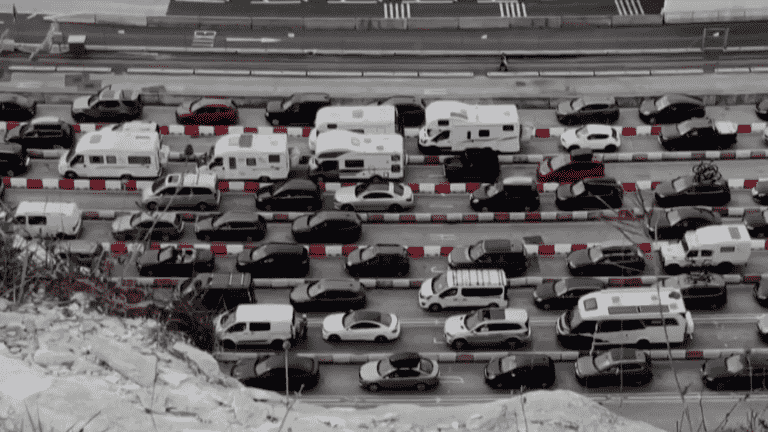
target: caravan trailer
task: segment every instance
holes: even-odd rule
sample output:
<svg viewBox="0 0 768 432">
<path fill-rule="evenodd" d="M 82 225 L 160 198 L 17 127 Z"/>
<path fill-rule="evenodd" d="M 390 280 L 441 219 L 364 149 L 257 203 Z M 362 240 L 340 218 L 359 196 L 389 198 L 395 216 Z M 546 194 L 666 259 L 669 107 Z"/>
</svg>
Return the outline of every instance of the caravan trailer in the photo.
<svg viewBox="0 0 768 432">
<path fill-rule="evenodd" d="M 308 141 L 310 150 L 314 152 L 316 147 L 318 135 L 333 130 L 346 130 L 368 135 L 391 134 L 403 134 L 403 126 L 395 106 L 388 105 L 382 106 L 330 106 L 321 108 L 317 113 L 315 121 L 315 126 L 310 132 Z"/>
<path fill-rule="evenodd" d="M 521 127 L 516 105 L 471 105 L 454 101 L 437 101 L 428 105 L 426 109 L 426 122 L 419 132 L 418 148 L 423 154 L 458 153 L 470 148 L 488 148 L 500 153 L 514 153 L 520 151 Z"/>
<path fill-rule="evenodd" d="M 197 173 L 215 173 L 219 179 L 228 180 L 257 180 L 261 182 L 267 182 L 287 179 L 290 171 L 290 161 L 286 134 L 260 134 L 245 133 L 241 134 L 230 134 L 220 138 L 200 162 L 197 168 Z"/>
<path fill-rule="evenodd" d="M 319 136 L 315 153 L 309 162 L 309 176 L 314 180 L 319 181 L 328 179 L 337 180 L 365 180 L 375 178 L 393 180 L 403 179 L 404 173 L 404 159 L 403 136 L 394 134 L 384 135 L 365 135 L 347 131 L 338 130 L 324 133 Z"/>
</svg>

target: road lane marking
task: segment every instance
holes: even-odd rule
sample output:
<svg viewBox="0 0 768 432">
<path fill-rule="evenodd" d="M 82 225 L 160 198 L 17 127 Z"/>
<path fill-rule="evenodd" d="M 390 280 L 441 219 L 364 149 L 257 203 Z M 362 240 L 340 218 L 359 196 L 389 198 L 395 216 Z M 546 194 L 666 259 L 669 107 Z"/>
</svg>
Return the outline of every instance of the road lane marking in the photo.
<svg viewBox="0 0 768 432">
<path fill-rule="evenodd" d="M 269 43 L 273 43 L 280 42 L 282 39 L 270 38 L 259 38 L 237 37 L 226 37 L 226 42 L 252 42 Z"/>
<path fill-rule="evenodd" d="M 446 383 L 457 384 L 462 384 L 465 382 L 464 381 L 463 377 L 459 376 L 444 376 L 439 374 L 440 382 L 442 384 Z"/>
</svg>

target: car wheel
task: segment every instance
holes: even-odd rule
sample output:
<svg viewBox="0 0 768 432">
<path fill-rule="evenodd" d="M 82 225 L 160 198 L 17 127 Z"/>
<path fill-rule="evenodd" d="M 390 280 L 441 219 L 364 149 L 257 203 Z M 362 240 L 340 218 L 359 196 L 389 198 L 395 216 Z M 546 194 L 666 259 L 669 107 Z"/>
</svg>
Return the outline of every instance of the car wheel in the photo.
<svg viewBox="0 0 768 432">
<path fill-rule="evenodd" d="M 480 211 L 485 213 L 489 211 L 488 207 L 486 206 L 484 206 L 480 209 L 482 210 Z"/>
<path fill-rule="evenodd" d="M 272 210 L 272 206 L 268 204 L 267 204 L 263 206 L 264 210 L 266 211 L 270 211 Z"/>
<path fill-rule="evenodd" d="M 433 304 L 429 306 L 429 311 L 432 312 L 439 312 L 443 309 L 442 308 L 439 304 Z"/>
<path fill-rule="evenodd" d="M 416 387 L 417 391 L 418 391 L 422 392 L 426 390 L 426 385 L 423 383 L 418 383 Z"/>
<path fill-rule="evenodd" d="M 353 206 L 348 204 L 344 204 L 346 205 L 341 206 L 341 210 L 344 211 L 354 212 L 355 210 Z"/>
<path fill-rule="evenodd" d="M 125 174 L 126 175 L 122 175 L 120 178 L 121 183 L 125 183 L 132 180 L 132 176 L 131 175 Z"/>
<path fill-rule="evenodd" d="M 569 153 L 575 151 L 575 150 L 579 150 L 580 147 L 577 145 L 573 145 L 567 148 Z"/>
<path fill-rule="evenodd" d="M 76 173 L 72 171 L 67 171 L 65 174 L 65 178 L 70 179 L 75 179 L 78 177 Z"/>
<path fill-rule="evenodd" d="M 670 264 L 672 265 L 665 266 L 664 269 L 667 274 L 672 275 L 677 275 L 681 273 L 682 273 L 682 267 L 676 264 Z"/>
<path fill-rule="evenodd" d="M 211 240 L 211 236 L 207 234 L 200 237 L 202 237 L 202 240 L 206 241 L 210 241 Z"/>
<path fill-rule="evenodd" d="M 13 169 L 10 169 L 6 171 L 6 176 L 10 177 L 14 177 L 16 174 Z"/>
<path fill-rule="evenodd" d="M 648 340 L 647 340 L 642 339 L 638 341 L 637 344 L 638 349 L 643 350 L 649 349 L 650 348 L 650 344 Z"/>
<path fill-rule="evenodd" d="M 512 338 L 511 338 L 506 341 L 506 342 L 510 349 L 515 349 L 520 345 L 520 341 L 516 339 Z"/>
<path fill-rule="evenodd" d="M 375 338 L 375 342 L 380 343 L 390 342 L 389 341 L 389 339 L 384 336 L 378 336 Z"/>
<path fill-rule="evenodd" d="M 154 271 L 150 269 L 145 272 L 146 275 L 151 277 L 154 276 Z"/>
<path fill-rule="evenodd" d="M 377 392 L 379 389 L 380 388 L 379 385 L 375 384 L 371 384 L 369 385 L 368 385 L 367 389 L 372 392 Z"/>
<path fill-rule="evenodd" d="M 197 209 L 202 212 L 204 212 L 208 210 L 209 208 L 209 206 L 205 203 L 200 203 L 197 205 Z"/>
<path fill-rule="evenodd" d="M 401 206 L 397 205 L 393 205 L 389 207 L 389 211 L 395 213 L 401 213 L 403 209 L 402 208 Z"/>
<path fill-rule="evenodd" d="M 151 211 L 155 211 L 157 208 L 157 203 L 153 202 L 150 202 L 146 204 L 146 206 L 147 210 Z"/>
<path fill-rule="evenodd" d="M 495 388 L 500 389 L 504 387 L 503 383 L 501 382 L 496 382 L 494 385 Z"/>
<path fill-rule="evenodd" d="M 618 148 L 614 145 L 609 145 L 605 147 L 605 151 L 608 152 L 615 152 L 617 149 Z"/>
<path fill-rule="evenodd" d="M 718 381 L 715 387 L 717 391 L 724 391 L 725 389 L 725 383 L 720 381 Z"/>
<path fill-rule="evenodd" d="M 279 120 L 275 119 L 272 119 L 271 122 L 272 125 L 275 126 L 279 126 Z"/>
<path fill-rule="evenodd" d="M 462 350 L 467 344 L 467 342 L 465 340 L 461 339 L 457 339 L 452 343 L 452 347 L 457 350 Z"/>
<path fill-rule="evenodd" d="M 329 335 L 328 340 L 330 342 L 334 342 L 334 343 L 342 341 L 341 340 L 341 338 L 337 335 L 333 334 L 335 335 Z"/>
<path fill-rule="evenodd" d="M 542 305 L 542 309 L 546 310 L 550 310 L 551 309 L 551 305 L 548 303 L 543 303 Z"/>
<path fill-rule="evenodd" d="M 236 349 L 236 345 L 233 341 L 229 340 L 225 340 L 223 343 L 223 348 L 227 350 L 234 350 Z"/>
</svg>

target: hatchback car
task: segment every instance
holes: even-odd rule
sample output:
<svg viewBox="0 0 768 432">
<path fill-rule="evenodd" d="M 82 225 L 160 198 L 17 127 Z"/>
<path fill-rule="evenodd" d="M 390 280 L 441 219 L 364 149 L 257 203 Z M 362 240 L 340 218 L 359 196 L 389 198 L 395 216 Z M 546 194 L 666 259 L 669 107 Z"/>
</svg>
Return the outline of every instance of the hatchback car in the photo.
<svg viewBox="0 0 768 432">
<path fill-rule="evenodd" d="M 756 238 L 764 238 L 768 237 L 768 210 L 761 210 L 749 210 L 745 211 L 742 221 L 747 228 L 751 237 Z"/>
<path fill-rule="evenodd" d="M 232 125 L 237 124 L 239 117 L 237 107 L 233 100 L 221 98 L 207 98 L 205 97 L 181 103 L 176 110 L 176 121 L 181 124 L 198 125 Z"/>
<path fill-rule="evenodd" d="M 385 359 L 370 361 L 360 366 L 359 379 L 361 387 L 374 393 L 381 389 L 392 390 L 414 390 L 423 391 L 436 387 L 439 383 L 439 368 L 437 360 L 425 358 L 416 353 L 405 352 L 394 354 Z"/>
<path fill-rule="evenodd" d="M 187 248 L 182 249 L 175 246 L 169 246 L 154 250 L 147 250 L 140 255 L 137 261 L 137 267 L 141 276 L 191 277 L 194 273 L 208 272 L 212 272 L 214 268 L 214 255 L 210 250 Z"/>
<path fill-rule="evenodd" d="M 322 193 L 318 185 L 313 181 L 306 179 L 289 179 L 289 180 L 271 185 L 258 190 L 255 196 L 255 205 L 258 210 L 269 211 L 315 211 L 322 208 Z"/>
<path fill-rule="evenodd" d="M 654 192 L 656 203 L 659 207 L 688 206 L 725 206 L 731 201 L 731 193 L 727 180 L 706 181 L 698 182 L 694 180 L 694 176 L 681 176 L 671 180 L 657 185 Z"/>
<path fill-rule="evenodd" d="M 151 231 L 150 240 L 157 240 L 168 241 L 172 239 L 177 239 L 182 236 L 185 225 L 179 214 L 162 212 L 156 213 L 141 212 L 130 215 L 120 216 L 115 219 L 112 224 L 112 233 L 114 238 L 119 241 L 136 240 L 143 240 Z"/>
<path fill-rule="evenodd" d="M 5 141 L 11 143 L 19 144 L 26 149 L 67 149 L 71 148 L 74 142 L 75 133 L 72 125 L 56 117 L 40 117 L 27 122 L 21 123 L 16 127 L 7 131 L 5 135 Z"/>
<path fill-rule="evenodd" d="M 156 180 L 142 191 L 141 205 L 148 210 L 152 211 L 160 209 L 194 208 L 200 211 L 204 211 L 218 207 L 221 200 L 221 193 L 218 188 L 218 181 L 216 176 L 212 174 L 198 174 L 186 173 L 184 174 L 169 174 Z"/>
<path fill-rule="evenodd" d="M 496 269 L 503 269 L 507 275 L 515 276 L 523 274 L 527 268 L 527 257 L 525 246 L 520 239 L 484 239 L 470 245 L 454 247 L 448 257 L 448 265 L 454 269 L 481 269 L 485 268 Z"/>
<path fill-rule="evenodd" d="M 250 273 L 255 277 L 303 277 L 309 273 L 309 259 L 308 250 L 302 245 L 291 243 L 271 243 L 263 244 L 253 249 L 245 249 L 237 255 L 236 270 Z"/>
<path fill-rule="evenodd" d="M 706 272 L 693 272 L 670 277 L 657 282 L 658 286 L 679 289 L 683 297 L 684 302 L 687 309 L 711 309 L 713 310 L 721 308 L 727 303 L 727 295 L 726 282 L 722 275 Z"/>
<path fill-rule="evenodd" d="M 601 209 L 617 209 L 622 207 L 623 203 L 623 187 L 618 181 L 613 178 L 604 177 L 602 178 L 590 178 L 582 180 L 572 184 L 564 184 L 557 187 L 556 194 L 556 205 L 558 209 L 565 211 Z"/>
<path fill-rule="evenodd" d="M 253 212 L 229 211 L 216 216 L 196 216 L 195 229 L 196 238 L 206 241 L 215 240 L 242 241 L 249 242 L 262 240 L 265 236 L 267 228 L 266 220 L 260 215 Z"/>
<path fill-rule="evenodd" d="M 143 113 L 143 103 L 140 92 L 135 89 L 116 89 L 108 86 L 103 88 L 96 94 L 92 96 L 85 96 L 76 98 L 72 104 L 71 114 L 73 119 L 79 123 L 87 121 L 103 121 L 112 122 L 133 120 L 141 117 Z"/>
<path fill-rule="evenodd" d="M 513 212 L 524 211 L 526 212 L 538 210 L 540 206 L 540 196 L 534 179 L 527 177 L 507 177 L 501 181 L 493 184 L 485 183 L 480 185 L 470 196 L 470 205 L 473 210 L 483 212 Z"/>
<path fill-rule="evenodd" d="M 31 160 L 26 151 L 21 145 L 15 144 L 0 144 L 0 172 L 5 173 L 6 176 L 11 177 L 21 174 L 27 171 L 31 162 Z"/>
<path fill-rule="evenodd" d="M 677 124 L 662 126 L 658 138 L 659 142 L 665 149 L 673 151 L 682 150 L 714 150 L 727 148 L 737 142 L 737 131 L 738 127 L 735 123 L 726 121 L 714 121 L 709 118 L 693 118 Z"/>
<path fill-rule="evenodd" d="M 346 260 L 346 269 L 349 274 L 354 277 L 402 277 L 408 274 L 410 270 L 410 262 L 408 252 L 402 245 L 392 244 L 378 244 L 369 246 L 359 247 L 349 253 Z"/>
<path fill-rule="evenodd" d="M 289 295 L 290 302 L 297 311 L 324 311 L 328 312 L 339 311 L 346 311 L 350 309 L 363 309 L 366 304 L 366 298 L 364 290 L 360 282 L 354 279 L 338 279 L 324 278 L 314 282 L 306 282 L 294 288 Z"/>
<path fill-rule="evenodd" d="M 593 154 L 592 150 L 586 149 L 580 149 L 569 154 L 552 157 L 548 157 L 539 163 L 537 173 L 539 182 L 548 182 L 571 183 L 576 182 L 585 178 L 603 177 L 605 169 L 604 164 L 600 161 L 593 160 Z"/>
<path fill-rule="evenodd" d="M 500 174 L 500 166 L 498 154 L 496 151 L 486 148 L 471 148 L 455 156 L 450 156 L 443 162 L 444 175 L 449 182 L 479 182 L 492 183 L 496 181 Z"/>
<path fill-rule="evenodd" d="M 712 225 L 718 225 L 722 223 L 721 215 L 707 208 L 687 206 L 681 207 L 659 208 L 653 209 L 648 224 L 648 231 L 651 237 L 660 240 L 681 239 L 685 232 L 707 226 Z"/>
<path fill-rule="evenodd" d="M 449 317 L 445 322 L 444 327 L 445 342 L 454 349 L 460 350 L 469 345 L 505 345 L 511 349 L 517 348 L 531 340 L 531 331 L 527 310 L 518 308 L 487 308 Z"/>
<path fill-rule="evenodd" d="M 640 274 L 645 268 L 645 258 L 643 253 L 635 246 L 611 246 L 599 245 L 571 252 L 567 257 L 568 268 L 571 274 L 575 276 L 632 276 Z"/>
<path fill-rule="evenodd" d="M 388 105 L 395 106 L 397 110 L 399 118 L 402 123 L 403 127 L 418 127 L 425 123 L 425 105 L 422 99 L 411 96 L 394 96 L 382 101 L 377 102 L 376 105 Z"/>
<path fill-rule="evenodd" d="M 610 126 L 597 124 L 589 124 L 579 128 L 567 129 L 560 137 L 561 146 L 569 152 L 584 148 L 596 151 L 614 152 L 621 146 L 621 138 L 616 128 Z"/>
<path fill-rule="evenodd" d="M 267 103 L 265 115 L 268 122 L 275 126 L 281 125 L 288 126 L 313 126 L 317 112 L 320 108 L 331 105 L 331 100 L 329 95 L 324 93 L 299 93 L 282 100 L 274 100 Z"/>
<path fill-rule="evenodd" d="M 370 310 L 355 310 L 344 313 L 337 313 L 326 316 L 323 320 L 322 327 L 322 333 L 323 339 L 330 342 L 351 341 L 371 341 L 383 343 L 399 338 L 401 331 L 400 323 L 395 314 L 381 312 Z"/>
<path fill-rule="evenodd" d="M 701 367 L 701 374 L 704 385 L 708 388 L 719 391 L 728 390 L 741 390 L 764 389 L 768 386 L 768 354 L 760 353 L 738 353 L 721 358 L 706 361 Z"/>
<path fill-rule="evenodd" d="M 637 386 L 645 384 L 651 381 L 653 376 L 650 356 L 646 352 L 630 348 L 616 348 L 605 352 L 579 357 L 575 364 L 575 374 L 579 383 L 586 387 L 625 386 Z"/>
<path fill-rule="evenodd" d="M 669 94 L 656 98 L 650 98 L 642 100 L 639 110 L 639 117 L 644 122 L 651 125 L 662 124 L 679 123 L 692 118 L 705 117 L 706 111 L 704 103 L 701 99 L 686 95 L 678 94 Z"/>
<path fill-rule="evenodd" d="M 318 243 L 345 244 L 357 242 L 362 234 L 362 222 L 355 212 L 339 211 L 321 211 L 310 215 L 305 215 L 298 218 L 292 223 L 292 232 L 295 240 L 300 243 Z"/>
<path fill-rule="evenodd" d="M 276 354 L 265 359 L 256 356 L 238 360 L 231 370 L 230 375 L 248 386 L 282 392 L 286 391 L 286 363 L 285 354 Z M 306 390 L 315 387 L 319 381 L 319 360 L 311 358 L 288 355 L 288 391 Z"/>
<path fill-rule="evenodd" d="M 565 278 L 558 280 L 548 280 L 543 282 L 537 286 L 533 293 L 534 304 L 539 308 L 546 310 L 555 309 L 570 309 L 576 306 L 580 297 L 587 294 L 604 289 L 606 284 L 598 279 L 582 277 L 576 277 L 574 278 Z"/>
<path fill-rule="evenodd" d="M 0 96 L 0 121 L 25 121 L 34 117 L 37 112 L 36 110 L 37 102 L 29 98 L 16 94 L 2 93 Z"/>
<path fill-rule="evenodd" d="M 598 96 L 594 97 L 590 96 L 586 96 L 559 103 L 556 111 L 556 115 L 559 122 L 566 125 L 571 125 L 591 123 L 613 123 L 617 121 L 620 115 L 620 111 L 615 99 L 611 97 Z"/>
<path fill-rule="evenodd" d="M 551 387 L 557 378 L 553 359 L 548 356 L 539 354 L 525 354 L 523 355 L 510 355 L 493 358 L 485 367 L 484 374 L 486 384 L 493 388 L 500 389 L 545 389 Z"/>
<path fill-rule="evenodd" d="M 352 186 L 345 186 L 338 189 L 334 195 L 334 208 L 338 210 L 349 211 L 386 211 L 398 213 L 404 210 L 413 208 L 415 204 L 413 190 L 407 185 L 402 183 L 390 182 L 378 183 L 380 182 L 370 182 Z"/>
</svg>

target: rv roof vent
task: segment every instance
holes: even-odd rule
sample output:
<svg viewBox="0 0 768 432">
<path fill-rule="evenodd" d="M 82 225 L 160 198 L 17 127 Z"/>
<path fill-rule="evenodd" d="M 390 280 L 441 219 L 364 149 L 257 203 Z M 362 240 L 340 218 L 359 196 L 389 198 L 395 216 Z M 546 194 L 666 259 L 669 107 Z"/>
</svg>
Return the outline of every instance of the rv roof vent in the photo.
<svg viewBox="0 0 768 432">
<path fill-rule="evenodd" d="M 676 291 L 673 291 L 669 293 L 669 297 L 672 299 L 680 299 L 681 297 L 681 296 L 680 292 Z"/>
<path fill-rule="evenodd" d="M 361 145 L 360 144 L 360 139 L 356 137 L 351 137 L 351 144 L 357 146 Z"/>
</svg>

